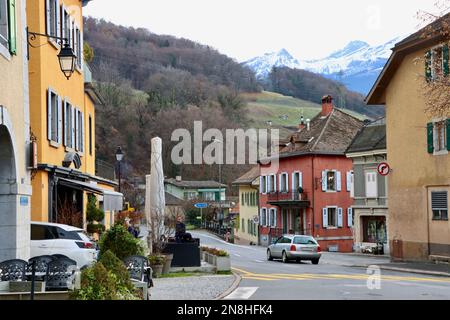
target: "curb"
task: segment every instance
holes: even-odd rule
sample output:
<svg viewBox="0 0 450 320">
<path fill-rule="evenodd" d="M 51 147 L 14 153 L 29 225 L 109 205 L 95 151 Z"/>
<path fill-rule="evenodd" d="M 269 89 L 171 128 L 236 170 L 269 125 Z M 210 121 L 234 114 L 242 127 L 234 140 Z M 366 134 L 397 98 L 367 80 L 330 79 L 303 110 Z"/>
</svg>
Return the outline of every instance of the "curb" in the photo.
<svg viewBox="0 0 450 320">
<path fill-rule="evenodd" d="M 240 283 L 242 278 L 241 277 L 240 275 L 235 272 L 232 272 L 234 276 L 235 279 L 233 283 L 230 288 L 217 297 L 212 300 L 221 300 L 228 296 L 229 295 L 234 291 L 236 290 Z"/>
<path fill-rule="evenodd" d="M 421 270 L 415 269 L 404 268 L 396 267 L 382 266 L 378 266 L 381 270 L 385 270 L 403 272 L 419 274 L 436 276 L 449 277 L 450 277 L 450 273 L 434 271 Z M 353 265 L 350 267 L 361 268 L 367 268 L 370 266 L 368 265 Z"/>
</svg>

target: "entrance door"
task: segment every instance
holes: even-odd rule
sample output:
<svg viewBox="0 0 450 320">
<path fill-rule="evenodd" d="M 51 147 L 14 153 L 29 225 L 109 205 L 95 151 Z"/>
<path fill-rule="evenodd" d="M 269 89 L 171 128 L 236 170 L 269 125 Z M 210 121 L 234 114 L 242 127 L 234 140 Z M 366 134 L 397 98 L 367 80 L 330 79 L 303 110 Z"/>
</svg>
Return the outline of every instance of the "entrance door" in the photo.
<svg viewBox="0 0 450 320">
<path fill-rule="evenodd" d="M 288 210 L 286 209 L 282 209 L 282 214 L 283 230 L 283 234 L 287 234 L 289 233 L 288 222 Z"/>
<path fill-rule="evenodd" d="M 15 157 L 10 134 L 6 126 L 0 124 L 0 233 L 1 237 L 0 244 L 0 261 L 2 261 L 17 258 L 18 239 L 17 202 L 17 194 L 12 194 L 12 192 L 16 183 L 16 178 Z"/>
</svg>

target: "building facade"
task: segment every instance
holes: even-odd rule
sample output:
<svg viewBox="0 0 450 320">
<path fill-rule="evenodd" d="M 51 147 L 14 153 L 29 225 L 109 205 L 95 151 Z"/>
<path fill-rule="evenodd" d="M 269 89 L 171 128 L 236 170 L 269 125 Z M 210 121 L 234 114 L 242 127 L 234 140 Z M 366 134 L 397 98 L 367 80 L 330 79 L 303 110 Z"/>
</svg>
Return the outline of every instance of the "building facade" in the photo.
<svg viewBox="0 0 450 320">
<path fill-rule="evenodd" d="M 353 226 L 354 246 L 355 252 L 373 252 L 378 243 L 383 243 L 383 250 L 384 254 L 389 254 L 388 229 L 388 224 L 389 220 L 388 213 L 387 181 L 388 177 L 378 173 L 378 166 L 382 163 L 387 161 L 386 142 L 386 129 L 384 119 L 380 119 L 365 126 L 358 134 L 348 149 L 346 154 L 353 162 L 353 171 L 351 177 L 353 181 L 350 193 L 355 202 L 352 207 L 353 213 Z"/>
<path fill-rule="evenodd" d="M 331 96 L 325 96 L 322 100 L 322 112 L 305 125 L 302 121 L 298 132 L 290 137 L 288 144 L 281 149 L 277 165 L 260 165 L 260 244 L 267 245 L 283 234 L 301 234 L 314 236 L 319 242 L 323 250 L 349 252 L 353 251 L 352 217 L 351 208 L 353 201 L 350 195 L 350 176 L 352 169 L 352 161 L 345 156 L 345 152 L 353 139 L 362 126 L 362 122 L 334 107 Z"/>
<path fill-rule="evenodd" d="M 31 152 L 28 88 L 28 72 L 26 26 L 26 2 L 21 0 L 0 0 L 0 261 L 17 258 L 28 260 L 30 253 L 30 197 L 32 193 L 29 168 L 32 164 L 30 157 Z"/>
<path fill-rule="evenodd" d="M 35 221 L 57 222 L 82 227 L 86 226 L 86 207 L 88 194 L 98 195 L 106 211 L 121 210 L 121 195 L 113 191 L 117 183 L 95 176 L 95 107 L 101 100 L 91 85 L 91 76 L 83 56 L 83 22 L 82 9 L 89 1 L 71 0 L 27 0 L 27 9 L 28 27 L 30 32 L 45 34 L 52 37 L 39 37 L 32 39 L 29 54 L 30 105 L 31 111 L 31 131 L 37 142 L 37 154 L 38 166 L 33 175 L 32 184 L 33 190 L 31 218 Z M 66 39 L 77 57 L 75 64 L 75 71 L 69 79 L 62 73 L 57 56 L 62 46 L 62 38 Z"/>
<path fill-rule="evenodd" d="M 239 205 L 238 214 L 236 217 L 234 237 L 235 243 L 250 244 L 258 244 L 259 238 L 259 175 L 259 167 L 256 166 L 232 183 L 239 188 Z"/>
<path fill-rule="evenodd" d="M 388 181 L 389 203 L 389 239 L 391 250 L 391 257 L 396 260 L 434 260 L 442 258 L 449 260 L 450 254 L 450 222 L 448 218 L 450 183 L 450 113 L 441 117 L 433 117 L 426 112 L 426 97 L 422 91 L 426 80 L 430 82 L 449 77 L 449 48 L 448 38 L 443 37 L 441 28 L 450 21 L 450 13 L 430 26 L 397 43 L 386 66 L 366 99 L 369 105 L 386 105 L 387 153 L 391 170 Z M 423 37 L 425 30 L 433 30 L 428 36 Z"/>
</svg>

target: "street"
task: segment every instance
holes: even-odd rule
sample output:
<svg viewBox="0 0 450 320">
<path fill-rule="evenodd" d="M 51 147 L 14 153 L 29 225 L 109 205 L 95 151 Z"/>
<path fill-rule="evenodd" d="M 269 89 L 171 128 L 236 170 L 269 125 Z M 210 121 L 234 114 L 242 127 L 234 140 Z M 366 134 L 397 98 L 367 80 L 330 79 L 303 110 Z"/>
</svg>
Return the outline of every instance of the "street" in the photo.
<svg viewBox="0 0 450 320">
<path fill-rule="evenodd" d="M 218 248 L 228 251 L 231 257 L 232 269 L 242 277 L 239 287 L 225 299 L 276 300 L 337 300 L 378 299 L 383 300 L 410 299 L 433 300 L 450 300 L 450 278 L 401 272 L 380 270 L 381 274 L 380 281 L 368 281 L 369 275 L 366 268 L 356 266 L 383 264 L 389 262 L 389 258 L 324 252 L 320 261 L 319 265 L 313 265 L 308 261 L 300 263 L 291 262 L 284 265 L 281 261 L 266 261 L 266 248 L 255 246 L 244 246 L 231 244 L 203 231 L 192 232 L 193 237 L 200 239 L 201 246 L 205 246 Z"/>
</svg>

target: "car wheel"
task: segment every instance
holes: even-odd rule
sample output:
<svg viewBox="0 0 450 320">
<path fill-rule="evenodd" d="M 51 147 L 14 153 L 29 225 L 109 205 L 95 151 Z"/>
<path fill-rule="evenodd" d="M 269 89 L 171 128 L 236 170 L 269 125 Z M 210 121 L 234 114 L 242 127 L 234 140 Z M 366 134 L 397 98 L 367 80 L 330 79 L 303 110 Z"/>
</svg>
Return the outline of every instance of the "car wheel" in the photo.
<svg viewBox="0 0 450 320">
<path fill-rule="evenodd" d="M 272 261 L 273 259 L 273 258 L 269 249 L 267 251 L 267 259 L 268 261 Z"/>
<path fill-rule="evenodd" d="M 315 265 L 319 264 L 319 259 L 314 259 L 310 262 L 313 262 L 311 263 Z"/>
<path fill-rule="evenodd" d="M 288 259 L 287 255 L 285 251 L 283 251 L 282 256 L 282 262 L 284 263 L 288 263 Z"/>
<path fill-rule="evenodd" d="M 297 263 L 301 263 L 301 259 L 298 259 L 297 257 L 296 261 Z"/>
</svg>

